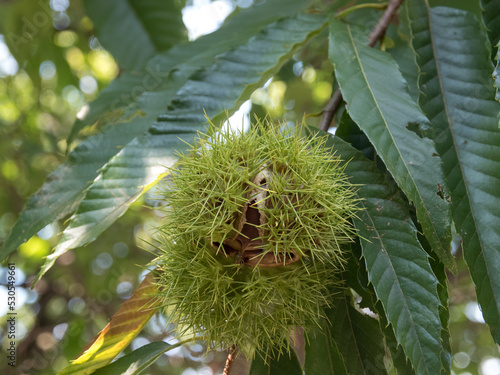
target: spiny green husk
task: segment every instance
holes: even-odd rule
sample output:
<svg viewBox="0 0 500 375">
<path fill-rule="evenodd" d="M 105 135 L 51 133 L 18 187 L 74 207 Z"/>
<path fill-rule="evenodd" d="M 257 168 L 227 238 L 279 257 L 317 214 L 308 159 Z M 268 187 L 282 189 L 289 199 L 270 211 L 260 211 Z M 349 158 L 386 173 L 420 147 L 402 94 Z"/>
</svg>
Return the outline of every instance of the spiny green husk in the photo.
<svg viewBox="0 0 500 375">
<path fill-rule="evenodd" d="M 316 324 L 324 306 L 328 304 L 329 296 L 327 287 L 332 281 L 328 276 L 326 267 L 314 265 L 309 268 L 295 265 L 270 269 L 250 268 L 230 261 L 220 253 L 216 255 L 214 249 L 204 241 L 198 241 L 188 236 L 181 236 L 176 243 L 170 243 L 169 254 L 164 256 L 164 261 L 159 269 L 159 284 L 165 286 L 165 303 L 174 307 L 172 321 L 182 328 L 180 334 L 192 330 L 217 347 L 228 348 L 234 343 L 246 356 L 251 356 L 255 348 L 260 348 L 266 342 L 273 348 L 278 348 L 288 341 L 291 327 Z"/>
<path fill-rule="evenodd" d="M 329 305 L 330 297 L 328 289 L 336 280 L 335 275 L 342 269 L 344 261 L 341 245 L 351 240 L 354 235 L 350 220 L 357 208 L 355 194 L 340 165 L 340 160 L 324 147 L 325 138 L 300 138 L 300 129 L 258 122 L 247 134 L 220 130 L 211 137 L 199 137 L 188 154 L 182 155 L 166 184 L 164 195 L 167 204 L 165 222 L 160 228 L 162 253 L 155 261 L 159 271 L 160 296 L 175 323 L 208 339 L 216 347 L 228 348 L 234 344 L 247 356 L 251 356 L 256 348 L 266 347 L 280 352 L 286 348 L 292 327 L 317 325 L 323 308 Z"/>
</svg>

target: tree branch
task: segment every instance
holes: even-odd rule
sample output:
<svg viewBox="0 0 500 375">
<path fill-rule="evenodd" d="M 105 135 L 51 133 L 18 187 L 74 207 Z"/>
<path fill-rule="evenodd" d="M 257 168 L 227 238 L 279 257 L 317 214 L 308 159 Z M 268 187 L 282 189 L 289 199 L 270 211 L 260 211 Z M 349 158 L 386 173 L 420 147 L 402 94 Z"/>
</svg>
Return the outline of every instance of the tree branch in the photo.
<svg viewBox="0 0 500 375">
<path fill-rule="evenodd" d="M 236 345 L 233 345 L 229 350 L 228 356 L 226 362 L 223 372 L 223 375 L 230 375 L 235 358 L 236 357 L 237 349 Z"/>
<path fill-rule="evenodd" d="M 324 131 L 328 131 L 333 118 L 341 103 L 343 98 L 339 88 L 337 89 L 332 96 L 330 100 L 323 111 L 323 115 L 321 119 L 320 125 L 320 129 Z"/>
<path fill-rule="evenodd" d="M 370 34 L 368 46 L 373 47 L 377 42 L 377 41 L 383 37 L 395 13 L 404 0 L 390 0 L 390 1 L 385 11 Z M 338 108 L 342 102 L 342 95 L 339 88 L 334 93 L 323 111 L 323 115 L 320 124 L 320 130 L 327 131 Z"/>
<path fill-rule="evenodd" d="M 391 0 L 388 5 L 384 13 L 371 33 L 369 37 L 369 41 L 368 46 L 373 47 L 379 39 L 380 39 L 384 36 L 387 29 L 393 17 L 397 10 L 404 0 Z"/>
</svg>

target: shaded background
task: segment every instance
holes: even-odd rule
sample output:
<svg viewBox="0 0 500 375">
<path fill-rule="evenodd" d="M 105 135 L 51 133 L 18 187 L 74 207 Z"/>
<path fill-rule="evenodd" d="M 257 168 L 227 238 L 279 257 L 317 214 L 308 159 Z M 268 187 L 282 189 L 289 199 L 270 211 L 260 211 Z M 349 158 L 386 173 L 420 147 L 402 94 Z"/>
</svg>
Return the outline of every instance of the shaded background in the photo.
<svg viewBox="0 0 500 375">
<path fill-rule="evenodd" d="M 109 52 L 104 50 L 95 36 L 92 20 L 87 16 L 81 0 L 30 0 L 4 1 L 0 2 L 0 243 L 6 238 L 29 196 L 41 186 L 47 175 L 65 159 L 66 140 L 79 109 L 98 96 L 99 91 L 120 74 L 120 69 Z M 47 226 L 9 258 L 9 262 L 16 264 L 17 295 L 16 304 L 17 374 L 48 374 L 67 365 L 107 322 L 148 271 L 143 268 L 153 258 L 147 243 L 161 217 L 154 208 L 157 203 L 153 192 L 134 203 L 124 216 L 89 246 L 65 253 L 34 289 L 30 289 L 31 281 L 41 265 L 40 259 L 50 253 L 64 225 L 63 221 Z M 326 54 L 327 45 L 317 45 L 299 54 L 262 88 L 257 90 L 252 97 L 233 118 L 235 123 L 251 116 L 268 112 L 275 116 L 299 121 L 304 113 L 318 114 L 326 104 L 332 91 L 332 68 Z M 454 358 L 451 366 L 455 374 L 500 375 L 500 356 L 485 324 L 475 299 L 474 288 L 462 259 L 457 276 L 450 275 L 450 325 Z M 205 355 L 205 349 L 200 343 L 169 351 L 144 373 L 155 374 L 211 375 L 221 373 L 226 354 L 217 352 Z M 190 39 L 215 30 L 229 13 L 238 7 L 252 6 L 253 0 L 195 0 L 186 2 L 183 13 Z M 0 373 L 8 370 L 5 353 L 8 347 L 6 337 L 7 302 L 6 267 L 6 263 L 0 269 Z M 174 340 L 164 317 L 157 314 L 126 351 L 131 351 L 149 342 L 163 339 Z M 475 1 L 462 1 L 435 1 L 436 4 L 460 7 L 480 13 Z M 233 373 L 243 373 L 249 364 L 240 357 Z M 26 29 L 34 36 L 31 40 L 21 37 Z"/>
</svg>

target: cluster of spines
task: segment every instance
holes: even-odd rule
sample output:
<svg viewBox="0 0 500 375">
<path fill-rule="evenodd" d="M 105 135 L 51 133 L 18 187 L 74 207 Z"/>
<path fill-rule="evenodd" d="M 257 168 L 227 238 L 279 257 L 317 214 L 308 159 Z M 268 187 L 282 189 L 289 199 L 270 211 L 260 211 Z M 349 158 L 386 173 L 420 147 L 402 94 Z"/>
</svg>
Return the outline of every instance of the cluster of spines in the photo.
<svg viewBox="0 0 500 375">
<path fill-rule="evenodd" d="M 267 348 L 278 351 L 287 350 L 291 327 L 319 325 L 318 321 L 322 315 L 322 308 L 328 305 L 330 296 L 328 289 L 334 281 L 329 275 L 327 267 L 316 264 L 309 267 L 294 265 L 277 269 L 250 269 L 244 265 L 231 263 L 207 243 L 188 236 L 181 236 L 172 241 L 162 257 L 163 261 L 158 269 L 159 284 L 165 286 L 162 296 L 171 313 L 171 321 L 181 328 L 179 334 L 190 332 L 212 343 L 216 347 L 227 349 L 234 344 L 247 356 L 253 355 L 255 349 Z"/>
<path fill-rule="evenodd" d="M 260 123 L 246 134 L 236 133 L 229 130 L 216 132 L 212 137 L 197 140 L 188 157 L 182 157 L 177 167 L 172 173 L 169 185 L 165 190 L 165 199 L 169 204 L 168 221 L 165 226 L 175 225 L 180 231 L 197 234 L 218 243 L 237 234 L 238 218 L 251 190 L 255 188 L 253 178 L 265 168 L 272 173 L 267 188 L 268 192 L 263 210 L 268 222 L 263 226 L 265 249 L 278 254 L 287 248 L 338 267 L 342 261 L 340 244 L 350 240 L 354 235 L 350 221 L 352 214 L 356 209 L 355 193 L 348 182 L 338 158 L 324 148 L 324 139 L 319 138 L 305 139 L 296 135 L 297 130 L 284 127 L 267 127 Z"/>
<path fill-rule="evenodd" d="M 324 147 L 325 139 L 299 137 L 300 128 L 275 127 L 269 124 L 259 123 L 247 133 L 235 133 L 229 130 L 212 131 L 212 137 L 201 136 L 187 155 L 182 155 L 167 184 L 165 194 L 167 217 L 160 230 L 163 236 L 163 254 L 155 261 L 159 268 L 159 285 L 164 287 L 160 298 L 165 298 L 165 304 L 174 308 L 171 319 L 178 324 L 203 336 L 216 346 L 227 348 L 234 344 L 250 356 L 255 348 L 274 348 L 280 350 L 287 345 L 291 326 L 317 324 L 323 307 L 329 304 L 328 287 L 335 282 L 335 272 L 343 267 L 342 244 L 351 240 L 354 234 L 349 222 L 356 209 L 355 194 L 340 166 L 340 160 Z M 282 253 L 294 252 L 302 257 L 299 263 L 267 269 L 246 267 L 214 248 L 213 244 L 235 237 L 244 205 L 248 203 L 250 192 L 259 188 L 267 189 L 264 204 L 260 206 L 267 220 L 261 226 L 264 252 Z M 269 179 L 264 187 L 255 185 L 254 178 L 265 169 Z"/>
</svg>

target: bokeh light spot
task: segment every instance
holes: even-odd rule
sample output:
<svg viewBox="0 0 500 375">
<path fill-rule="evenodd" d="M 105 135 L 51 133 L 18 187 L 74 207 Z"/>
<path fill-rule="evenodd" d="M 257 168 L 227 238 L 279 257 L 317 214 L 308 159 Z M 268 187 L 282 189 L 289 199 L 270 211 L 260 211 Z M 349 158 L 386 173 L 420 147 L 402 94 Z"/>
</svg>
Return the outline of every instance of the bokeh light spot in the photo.
<svg viewBox="0 0 500 375">
<path fill-rule="evenodd" d="M 321 81 L 316 84 L 313 89 L 313 98 L 317 103 L 321 104 L 328 100 L 330 97 L 332 93 L 332 86 L 329 82 L 325 81 Z"/>
<path fill-rule="evenodd" d="M 69 86 L 64 87 L 62 91 L 63 98 L 64 98 L 73 109 L 78 109 L 83 105 L 84 101 L 83 95 L 80 90 L 78 90 L 75 86 L 71 85 L 67 85 Z"/>
<path fill-rule="evenodd" d="M 70 19 L 68 15 L 64 12 L 58 12 L 53 15 L 53 24 L 54 28 L 58 30 L 62 30 L 66 28 L 70 25 Z"/>
<path fill-rule="evenodd" d="M 15 181 L 19 176 L 19 169 L 17 166 L 16 162 L 13 160 L 7 160 L 2 163 L 2 167 L 1 168 L 2 174 L 5 178 L 6 179 L 10 181 Z"/>
<path fill-rule="evenodd" d="M 63 324 L 59 324 L 54 327 L 52 332 L 54 337 L 59 341 L 63 338 L 66 332 L 68 327 L 68 323 L 61 323 Z"/>
<path fill-rule="evenodd" d="M 485 323 L 485 321 L 483 315 L 477 302 L 473 301 L 468 303 L 465 307 L 465 314 L 470 321 L 478 323 Z"/>
<path fill-rule="evenodd" d="M 470 358 L 469 354 L 468 354 L 464 352 L 458 352 L 460 353 L 456 353 L 453 357 L 454 365 L 459 368 L 466 368 L 469 364 L 471 359 Z"/>
<path fill-rule="evenodd" d="M 81 27 L 85 30 L 88 31 L 92 31 L 94 27 L 93 23 L 89 17 L 85 16 L 81 19 L 80 23 Z"/>
<path fill-rule="evenodd" d="M 484 359 L 481 363 L 480 367 L 482 375 L 496 375 L 500 374 L 500 358 L 489 357 Z"/>
<path fill-rule="evenodd" d="M 47 351 L 55 346 L 57 342 L 52 333 L 48 332 L 42 332 L 37 336 L 36 341 L 37 346 L 43 351 Z"/>
<path fill-rule="evenodd" d="M 113 254 L 119 258 L 125 258 L 128 254 L 129 252 L 129 248 L 127 244 L 123 242 L 118 242 L 113 245 Z"/>
<path fill-rule="evenodd" d="M 8 100 L 0 100 L 0 120 L 1 120 L 6 123 L 12 123 L 16 121 L 17 121 L 20 116 L 20 112 L 15 103 L 10 100 L 6 99 Z"/>
<path fill-rule="evenodd" d="M 214 1 L 206 0 L 194 0 L 192 5 L 185 7 L 182 11 L 183 21 L 189 31 L 189 39 L 193 40 L 203 35 L 208 34 L 218 29 L 226 18 L 234 9 L 234 3 L 226 0 L 218 0 Z"/>
<path fill-rule="evenodd" d="M 27 242 L 19 246 L 19 252 L 23 257 L 28 258 L 40 259 L 50 253 L 51 247 L 50 243 L 46 240 L 42 239 L 35 235 Z"/>
<path fill-rule="evenodd" d="M 119 283 L 116 289 L 116 290 L 118 294 L 121 298 L 126 298 L 130 297 L 133 287 L 132 283 L 128 282 L 129 281 L 126 281 Z"/>
<path fill-rule="evenodd" d="M 68 48 L 74 45 L 78 38 L 76 33 L 72 31 L 68 30 L 64 30 L 56 33 L 55 38 L 54 40 L 56 45 L 63 48 Z"/>
<path fill-rule="evenodd" d="M 88 55 L 88 59 L 93 71 L 98 79 L 109 81 L 116 77 L 118 73 L 118 67 L 111 55 L 107 52 L 102 50 L 91 50 Z"/>
<path fill-rule="evenodd" d="M 54 234 L 55 233 L 53 224 L 48 224 L 37 233 L 37 236 L 42 239 L 47 240 L 49 240 Z"/>
<path fill-rule="evenodd" d="M 211 368 L 207 366 L 203 366 L 197 370 L 198 375 L 213 375 L 213 372 Z"/>
<path fill-rule="evenodd" d="M 106 269 L 110 268 L 113 263 L 113 259 L 111 255 L 107 253 L 100 253 L 96 258 L 97 265 L 101 268 Z"/>
<path fill-rule="evenodd" d="M 67 309 L 67 301 L 65 298 L 61 297 L 53 297 L 48 303 L 46 309 L 48 314 L 51 316 L 55 318 L 62 315 Z"/>
<path fill-rule="evenodd" d="M 77 297 L 71 299 L 68 303 L 68 309 L 73 313 L 78 315 L 83 313 L 86 307 L 86 303 L 81 298 Z"/>
<path fill-rule="evenodd" d="M 182 373 L 182 375 L 198 375 L 197 371 L 194 369 L 192 368 L 189 368 L 185 369 Z"/>
<path fill-rule="evenodd" d="M 314 68 L 310 67 L 306 67 L 303 72 L 302 75 L 302 80 L 307 83 L 311 84 L 315 81 L 317 74 Z"/>
<path fill-rule="evenodd" d="M 87 68 L 85 61 L 85 58 L 82 52 L 79 48 L 75 47 L 70 47 L 66 52 L 66 59 L 71 68 L 76 71 L 79 72 Z"/>
<path fill-rule="evenodd" d="M 50 8 L 56 12 L 65 12 L 69 6 L 69 0 L 50 0 Z"/>
<path fill-rule="evenodd" d="M 89 95 L 93 94 L 97 91 L 98 87 L 97 81 L 91 76 L 85 75 L 87 76 L 84 76 L 80 79 L 79 86 L 82 92 Z"/>
<path fill-rule="evenodd" d="M 56 72 L 56 68 L 55 64 L 51 61 L 49 60 L 45 60 L 40 64 L 39 73 L 41 78 L 45 80 L 49 80 L 53 78 L 55 76 Z"/>
<path fill-rule="evenodd" d="M 10 52 L 7 46 L 4 41 L 4 36 L 0 34 L 0 77 L 5 77 L 11 75 L 11 76 L 16 74 L 18 70 L 19 66 L 17 62 Z"/>
</svg>

